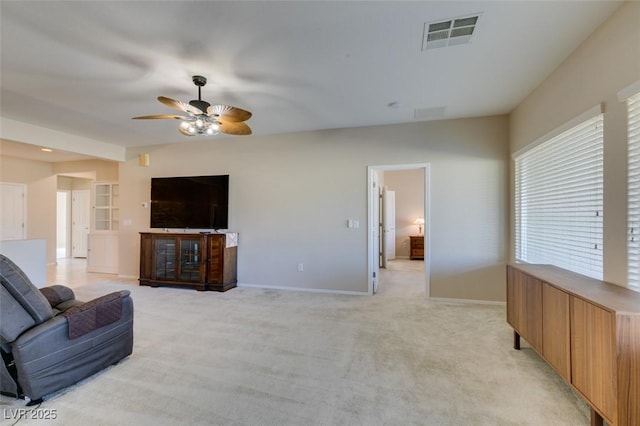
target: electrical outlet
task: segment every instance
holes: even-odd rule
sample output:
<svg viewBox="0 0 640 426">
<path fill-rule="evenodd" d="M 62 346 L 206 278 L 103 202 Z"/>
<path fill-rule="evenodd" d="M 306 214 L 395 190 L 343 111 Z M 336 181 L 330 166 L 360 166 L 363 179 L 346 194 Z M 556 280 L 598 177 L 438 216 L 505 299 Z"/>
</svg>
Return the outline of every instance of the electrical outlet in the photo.
<svg viewBox="0 0 640 426">
<path fill-rule="evenodd" d="M 300 272 L 304 271 L 304 264 L 302 263 L 298 263 L 297 268 L 298 272 Z"/>
</svg>

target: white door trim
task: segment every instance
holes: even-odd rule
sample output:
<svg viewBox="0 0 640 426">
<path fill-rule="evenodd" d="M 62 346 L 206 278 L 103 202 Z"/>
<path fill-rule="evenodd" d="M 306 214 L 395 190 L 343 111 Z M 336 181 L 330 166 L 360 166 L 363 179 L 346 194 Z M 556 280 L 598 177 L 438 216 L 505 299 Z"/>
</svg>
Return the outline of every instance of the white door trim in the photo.
<svg viewBox="0 0 640 426">
<path fill-rule="evenodd" d="M 372 296 L 374 282 L 373 273 L 376 269 L 374 263 L 378 259 L 378 255 L 375 251 L 377 245 L 374 239 L 373 227 L 379 225 L 374 222 L 374 209 L 378 208 L 377 201 L 372 195 L 373 179 L 374 173 L 388 171 L 422 169 L 424 172 L 424 218 L 425 222 L 424 227 L 424 248 L 425 254 L 424 259 L 425 297 L 431 298 L 430 285 L 430 267 L 431 261 L 430 228 L 431 223 L 430 212 L 430 163 L 407 163 L 409 164 L 381 165 L 367 166 L 367 187 L 368 218 L 367 223 L 368 245 L 368 266 L 367 271 L 368 293 Z"/>
<path fill-rule="evenodd" d="M 64 258 L 71 257 L 72 238 L 71 213 L 72 199 L 71 190 L 66 189 L 57 190 L 57 215 L 56 219 L 57 223 L 56 242 L 56 258 L 58 258 L 58 253 L 61 237 L 60 233 L 65 232 L 62 236 L 64 240 Z M 64 194 L 63 200 L 59 199 L 61 194 Z M 64 206 L 60 206 L 60 202 L 64 202 Z"/>
<path fill-rule="evenodd" d="M 378 292 L 378 286 L 379 272 L 381 260 L 381 250 L 382 244 L 381 240 L 380 213 L 381 207 L 380 203 L 381 199 L 380 183 L 378 171 L 368 167 L 368 183 L 367 188 L 368 210 L 367 230 L 368 240 L 368 268 L 367 272 L 368 286 L 368 294 L 372 295 Z"/>
</svg>

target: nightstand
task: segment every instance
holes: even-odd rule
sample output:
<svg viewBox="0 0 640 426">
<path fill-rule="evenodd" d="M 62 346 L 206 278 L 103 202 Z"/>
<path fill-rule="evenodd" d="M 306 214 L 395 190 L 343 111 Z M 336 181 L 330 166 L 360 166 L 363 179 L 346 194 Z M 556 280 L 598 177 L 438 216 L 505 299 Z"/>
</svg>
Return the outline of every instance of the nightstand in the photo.
<svg viewBox="0 0 640 426">
<path fill-rule="evenodd" d="M 416 259 L 424 260 L 424 236 L 410 236 L 410 260 L 418 260 Z"/>
</svg>

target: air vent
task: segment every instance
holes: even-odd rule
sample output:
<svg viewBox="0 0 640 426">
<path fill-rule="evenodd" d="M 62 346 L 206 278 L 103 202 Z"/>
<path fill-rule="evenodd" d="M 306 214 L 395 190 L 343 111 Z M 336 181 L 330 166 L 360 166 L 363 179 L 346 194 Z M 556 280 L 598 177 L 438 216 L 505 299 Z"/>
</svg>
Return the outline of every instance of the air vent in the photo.
<svg viewBox="0 0 640 426">
<path fill-rule="evenodd" d="M 479 15 L 455 18 L 444 21 L 425 23 L 422 46 L 422 51 L 426 50 L 469 43 L 476 27 Z"/>
</svg>

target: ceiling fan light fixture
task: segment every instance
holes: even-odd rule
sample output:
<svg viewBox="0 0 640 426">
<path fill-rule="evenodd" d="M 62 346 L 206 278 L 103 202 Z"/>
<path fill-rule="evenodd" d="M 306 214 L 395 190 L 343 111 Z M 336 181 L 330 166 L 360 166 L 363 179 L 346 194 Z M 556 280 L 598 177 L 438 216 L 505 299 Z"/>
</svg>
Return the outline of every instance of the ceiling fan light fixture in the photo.
<svg viewBox="0 0 640 426">
<path fill-rule="evenodd" d="M 208 135 L 218 135 L 220 132 L 220 127 L 219 122 L 215 121 L 213 122 L 209 122 L 204 132 Z"/>
<path fill-rule="evenodd" d="M 192 118 L 185 120 L 180 123 L 179 129 L 180 133 L 188 136 L 203 135 L 211 136 L 220 134 L 220 124 L 219 122 L 208 117 L 192 117 Z"/>
<path fill-rule="evenodd" d="M 187 103 L 159 95 L 158 100 L 166 106 L 180 111 L 189 115 L 185 116 L 164 114 L 133 117 L 135 119 L 181 119 L 178 129 L 180 133 L 186 136 L 204 135 L 211 136 L 221 133 L 236 135 L 251 135 L 251 129 L 243 122 L 252 117 L 251 112 L 235 107 L 221 104 L 213 105 L 201 99 L 201 89 L 206 83 L 206 78 L 201 76 L 193 76 L 193 82 L 198 88 L 198 99 Z"/>
<path fill-rule="evenodd" d="M 208 135 L 215 135 L 219 133 L 218 129 L 219 130 L 217 125 L 210 125 L 210 126 L 206 128 L 205 133 Z"/>
</svg>

